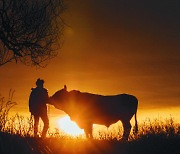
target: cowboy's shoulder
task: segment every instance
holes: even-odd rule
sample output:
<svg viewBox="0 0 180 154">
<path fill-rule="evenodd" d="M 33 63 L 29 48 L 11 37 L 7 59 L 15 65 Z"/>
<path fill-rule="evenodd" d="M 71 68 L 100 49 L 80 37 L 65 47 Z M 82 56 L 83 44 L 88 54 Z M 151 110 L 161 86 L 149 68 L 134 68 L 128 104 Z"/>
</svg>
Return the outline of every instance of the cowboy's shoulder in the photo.
<svg viewBox="0 0 180 154">
<path fill-rule="evenodd" d="M 44 88 L 43 89 L 44 91 L 48 93 L 48 89 Z"/>
<path fill-rule="evenodd" d="M 31 91 L 33 91 L 37 88 L 32 87 L 34 88 L 31 88 Z"/>
</svg>

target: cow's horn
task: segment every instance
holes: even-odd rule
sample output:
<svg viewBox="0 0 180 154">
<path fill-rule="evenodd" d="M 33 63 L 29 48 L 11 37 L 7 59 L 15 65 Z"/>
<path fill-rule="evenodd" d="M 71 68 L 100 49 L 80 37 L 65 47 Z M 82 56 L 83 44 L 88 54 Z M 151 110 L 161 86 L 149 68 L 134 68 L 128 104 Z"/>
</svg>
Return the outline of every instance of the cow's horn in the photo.
<svg viewBox="0 0 180 154">
<path fill-rule="evenodd" d="M 64 86 L 64 90 L 67 90 L 67 86 L 65 84 Z"/>
</svg>

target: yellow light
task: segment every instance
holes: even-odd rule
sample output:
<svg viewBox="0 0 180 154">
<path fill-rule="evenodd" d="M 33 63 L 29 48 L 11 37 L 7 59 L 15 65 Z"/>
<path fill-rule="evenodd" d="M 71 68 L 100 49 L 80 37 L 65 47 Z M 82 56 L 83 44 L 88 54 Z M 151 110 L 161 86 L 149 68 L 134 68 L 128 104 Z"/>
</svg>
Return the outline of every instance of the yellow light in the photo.
<svg viewBox="0 0 180 154">
<path fill-rule="evenodd" d="M 84 130 L 79 128 L 77 124 L 75 122 L 71 121 L 69 116 L 66 116 L 58 120 L 58 125 L 61 130 L 66 133 L 73 136 L 78 136 L 84 134 Z"/>
</svg>

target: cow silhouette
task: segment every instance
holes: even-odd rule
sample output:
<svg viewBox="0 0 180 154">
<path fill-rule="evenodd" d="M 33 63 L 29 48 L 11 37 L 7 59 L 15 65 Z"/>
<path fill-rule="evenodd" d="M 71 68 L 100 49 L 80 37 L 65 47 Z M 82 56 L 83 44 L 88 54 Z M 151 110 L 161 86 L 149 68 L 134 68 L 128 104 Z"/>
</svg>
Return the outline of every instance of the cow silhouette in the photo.
<svg viewBox="0 0 180 154">
<path fill-rule="evenodd" d="M 124 130 L 123 136 L 122 140 L 128 140 L 131 128 L 131 126 L 130 121 L 134 114 L 135 116 L 135 132 L 139 131 L 138 130 L 137 120 L 136 116 L 138 104 L 138 101 L 136 97 L 128 94 L 122 94 L 109 96 L 97 95 L 98 94 L 85 93 L 75 90 L 70 91 L 68 92 L 65 85 L 64 89 L 62 89 L 56 92 L 50 99 L 50 104 L 54 105 L 55 107 L 56 108 L 62 110 L 68 114 L 72 120 L 76 122 L 80 128 L 84 129 L 86 136 L 90 138 L 92 137 L 92 126 L 93 124 L 97 124 L 104 125 L 108 127 L 112 124 L 115 123 L 120 120 L 122 122 Z"/>
</svg>

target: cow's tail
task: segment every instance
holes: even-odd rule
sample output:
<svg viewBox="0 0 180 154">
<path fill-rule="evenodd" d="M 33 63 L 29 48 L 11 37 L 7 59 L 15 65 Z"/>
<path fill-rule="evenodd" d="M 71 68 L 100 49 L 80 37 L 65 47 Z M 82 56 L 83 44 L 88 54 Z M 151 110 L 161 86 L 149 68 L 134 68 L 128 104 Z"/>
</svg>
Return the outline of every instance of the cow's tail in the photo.
<svg viewBox="0 0 180 154">
<path fill-rule="evenodd" d="M 135 117 L 134 115 L 135 119 L 135 133 L 138 133 L 138 129 L 137 116 L 137 110 L 135 113 Z"/>
<path fill-rule="evenodd" d="M 138 103 L 138 99 L 137 102 L 137 104 L 135 113 L 134 118 L 135 116 L 135 130 L 134 130 L 136 134 L 138 133 L 138 129 L 137 116 Z"/>
</svg>

